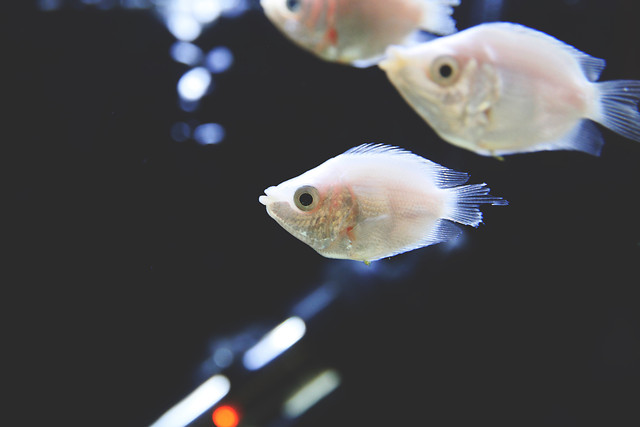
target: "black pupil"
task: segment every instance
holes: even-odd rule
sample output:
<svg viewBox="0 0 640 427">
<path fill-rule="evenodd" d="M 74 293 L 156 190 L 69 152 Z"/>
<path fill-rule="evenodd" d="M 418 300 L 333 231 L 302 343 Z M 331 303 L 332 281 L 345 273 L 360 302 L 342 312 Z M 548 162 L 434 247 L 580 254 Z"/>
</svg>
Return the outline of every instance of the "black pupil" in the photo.
<svg viewBox="0 0 640 427">
<path fill-rule="evenodd" d="M 291 11 L 296 11 L 298 8 L 300 4 L 300 0 L 286 0 L 286 4 L 287 8 Z"/>
<path fill-rule="evenodd" d="M 311 194 L 307 193 L 303 193 L 299 195 L 299 201 L 302 206 L 308 206 L 312 204 L 313 202 L 313 197 Z"/>
<path fill-rule="evenodd" d="M 452 75 L 453 71 L 452 67 L 450 65 L 444 64 L 440 66 L 439 71 L 441 77 L 446 78 L 450 77 Z"/>
</svg>

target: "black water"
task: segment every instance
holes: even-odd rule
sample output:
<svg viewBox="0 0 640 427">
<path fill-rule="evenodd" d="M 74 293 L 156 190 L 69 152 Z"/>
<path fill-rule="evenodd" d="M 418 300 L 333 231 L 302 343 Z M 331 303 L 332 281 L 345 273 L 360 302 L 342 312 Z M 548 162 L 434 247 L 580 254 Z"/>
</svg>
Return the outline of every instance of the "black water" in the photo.
<svg viewBox="0 0 640 427">
<path fill-rule="evenodd" d="M 70 1 L 49 12 L 22 1 L 2 8 L 2 123 L 6 264 L 3 290 L 5 385 L 23 425 L 148 425 L 214 372 L 202 367 L 217 339 L 249 330 L 265 331 L 286 318 L 295 302 L 327 281 L 337 281 L 341 294 L 309 327 L 288 376 L 305 375 L 307 368 L 332 367 L 342 373 L 343 386 L 296 425 L 373 425 L 634 426 L 639 424 L 640 330 L 638 267 L 640 263 L 639 145 L 603 129 L 606 144 L 600 159 L 576 152 L 548 152 L 508 157 L 503 163 L 443 143 L 400 98 L 380 70 L 351 68 L 322 62 L 288 42 L 256 8 L 236 18 L 222 18 L 193 42 L 205 51 L 224 45 L 235 55 L 231 69 L 214 77 L 214 87 L 193 112 L 181 109 L 175 84 L 190 67 L 173 61 L 168 53 L 175 39 L 150 9 L 100 8 Z M 488 182 L 494 193 L 510 200 L 510 207 L 485 207 L 485 225 L 466 231 L 459 246 L 435 246 L 381 261 L 363 273 L 350 263 L 324 259 L 277 226 L 257 200 L 262 191 L 362 142 L 381 142 L 401 146 L 448 167 L 472 173 L 472 182 Z M 506 1 L 498 18 L 535 27 L 609 62 L 601 80 L 640 78 L 637 24 L 640 8 L 635 1 Z M 223 126 L 227 135 L 219 144 L 203 145 L 188 137 L 179 143 L 172 136 L 172 125 L 185 122 L 190 128 L 212 121 Z M 477 23 L 482 9 L 465 0 L 455 15 L 460 29 Z M 239 368 L 228 374 L 231 382 L 249 383 L 248 375 Z M 281 394 L 284 384 L 265 378 L 268 393 Z"/>
</svg>

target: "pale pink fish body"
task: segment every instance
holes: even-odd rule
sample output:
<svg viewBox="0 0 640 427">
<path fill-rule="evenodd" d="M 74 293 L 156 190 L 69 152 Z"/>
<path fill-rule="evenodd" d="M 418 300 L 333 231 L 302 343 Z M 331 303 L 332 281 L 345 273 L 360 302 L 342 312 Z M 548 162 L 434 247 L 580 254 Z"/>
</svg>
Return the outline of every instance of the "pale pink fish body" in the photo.
<svg viewBox="0 0 640 427">
<path fill-rule="evenodd" d="M 297 177 L 266 189 L 259 201 L 266 206 L 268 214 L 286 230 L 325 257 L 369 261 L 391 256 L 456 237 L 460 230 L 453 222 L 477 227 L 483 218 L 478 206 L 483 203 L 506 205 L 506 200 L 489 195 L 489 189 L 485 184 L 463 185 L 468 179 L 468 174 L 451 170 L 397 147 L 364 144 L 329 160 Z"/>
<path fill-rule="evenodd" d="M 491 23 L 481 25 L 410 48 L 389 47 L 387 59 L 379 64 L 395 87 L 404 98 L 442 138 L 451 143 L 483 155 L 499 155 L 546 150 L 579 150 L 595 155 L 599 154 L 603 143 L 602 136 L 590 120 L 597 122 L 628 138 L 640 141 L 640 117 L 637 106 L 640 95 L 640 81 L 625 80 L 595 83 L 605 65 L 605 60 L 592 57 L 546 34 L 520 25 L 507 23 Z"/>
<path fill-rule="evenodd" d="M 412 42 L 421 29 L 438 34 L 449 34 L 455 31 L 455 22 L 450 16 L 453 11 L 452 6 L 459 5 L 459 0 L 260 0 L 266 15 L 278 29 L 294 42 L 325 60 L 351 64 L 357 66 L 370 66 L 382 57 L 386 48 L 392 44 L 400 45 Z"/>
</svg>

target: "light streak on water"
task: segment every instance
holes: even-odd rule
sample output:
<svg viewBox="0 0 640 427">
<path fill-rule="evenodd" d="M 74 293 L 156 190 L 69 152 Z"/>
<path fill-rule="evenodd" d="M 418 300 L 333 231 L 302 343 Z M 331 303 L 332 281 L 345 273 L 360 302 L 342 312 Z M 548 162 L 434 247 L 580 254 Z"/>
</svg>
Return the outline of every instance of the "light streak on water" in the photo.
<svg viewBox="0 0 640 427">
<path fill-rule="evenodd" d="M 162 415 L 151 427 L 184 427 L 190 423 L 211 407 L 220 401 L 230 391 L 230 381 L 223 375 L 214 375 L 202 384 L 182 400 Z"/>
<path fill-rule="evenodd" d="M 257 344 L 247 350 L 243 358 L 243 365 L 249 370 L 257 370 L 264 366 L 288 349 L 303 337 L 306 331 L 306 326 L 303 320 L 298 317 L 291 317 L 266 334 Z"/>
<path fill-rule="evenodd" d="M 292 394 L 284 403 L 282 411 L 283 415 L 287 418 L 295 418 L 300 416 L 317 403 L 336 389 L 341 384 L 341 378 L 337 371 L 329 369 L 322 372 L 306 383 Z"/>
</svg>

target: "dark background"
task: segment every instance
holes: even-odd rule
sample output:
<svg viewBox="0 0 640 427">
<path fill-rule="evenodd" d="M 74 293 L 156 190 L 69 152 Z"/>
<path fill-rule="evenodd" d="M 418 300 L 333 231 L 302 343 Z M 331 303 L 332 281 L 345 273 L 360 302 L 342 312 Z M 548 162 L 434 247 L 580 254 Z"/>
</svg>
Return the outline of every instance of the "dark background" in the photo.
<svg viewBox="0 0 640 427">
<path fill-rule="evenodd" d="M 546 152 L 512 156 L 501 162 L 454 147 L 439 139 L 399 96 L 379 68 L 357 69 L 321 61 L 288 42 L 256 7 L 235 18 L 220 18 L 193 42 L 204 50 L 226 45 L 235 59 L 229 71 L 214 76 L 214 88 L 191 113 L 179 108 L 176 82 L 190 67 L 172 60 L 168 52 L 175 39 L 151 9 L 129 10 L 113 2 L 101 8 L 68 1 L 47 12 L 28 1 L 2 5 L 2 159 L 5 176 L 5 277 L 3 281 L 5 380 L 10 404 L 24 424 L 147 426 L 214 372 L 206 365 L 218 340 L 248 331 L 249 341 L 285 319 L 294 303 L 323 283 L 335 283 L 341 295 L 308 327 L 307 335 L 282 363 L 292 365 L 290 376 L 304 376 L 308 367 L 329 366 L 341 372 L 342 386 L 295 424 L 300 426 L 353 425 L 640 426 L 640 319 L 639 308 L 640 212 L 638 200 L 640 145 L 603 129 L 606 143 L 600 159 L 576 152 Z M 364 266 L 358 263 L 325 259 L 278 227 L 256 200 L 263 191 L 365 141 L 398 145 L 451 168 L 471 173 L 471 182 L 485 182 L 511 206 L 484 208 L 486 223 L 476 230 L 469 228 L 457 243 L 437 245 Z M 609 63 L 600 80 L 640 79 L 638 24 L 640 5 L 633 0 L 505 1 L 497 19 L 521 23 L 548 33 Z M 222 124 L 227 136 L 218 144 L 202 145 L 190 138 L 178 143 L 170 132 L 175 122 Z M 484 2 L 465 0 L 454 14 L 460 30 L 480 22 Z M 247 385 L 252 377 L 236 368 L 228 374 L 234 388 L 235 374 Z M 274 379 L 265 388 L 276 395 L 282 384 Z"/>
</svg>

